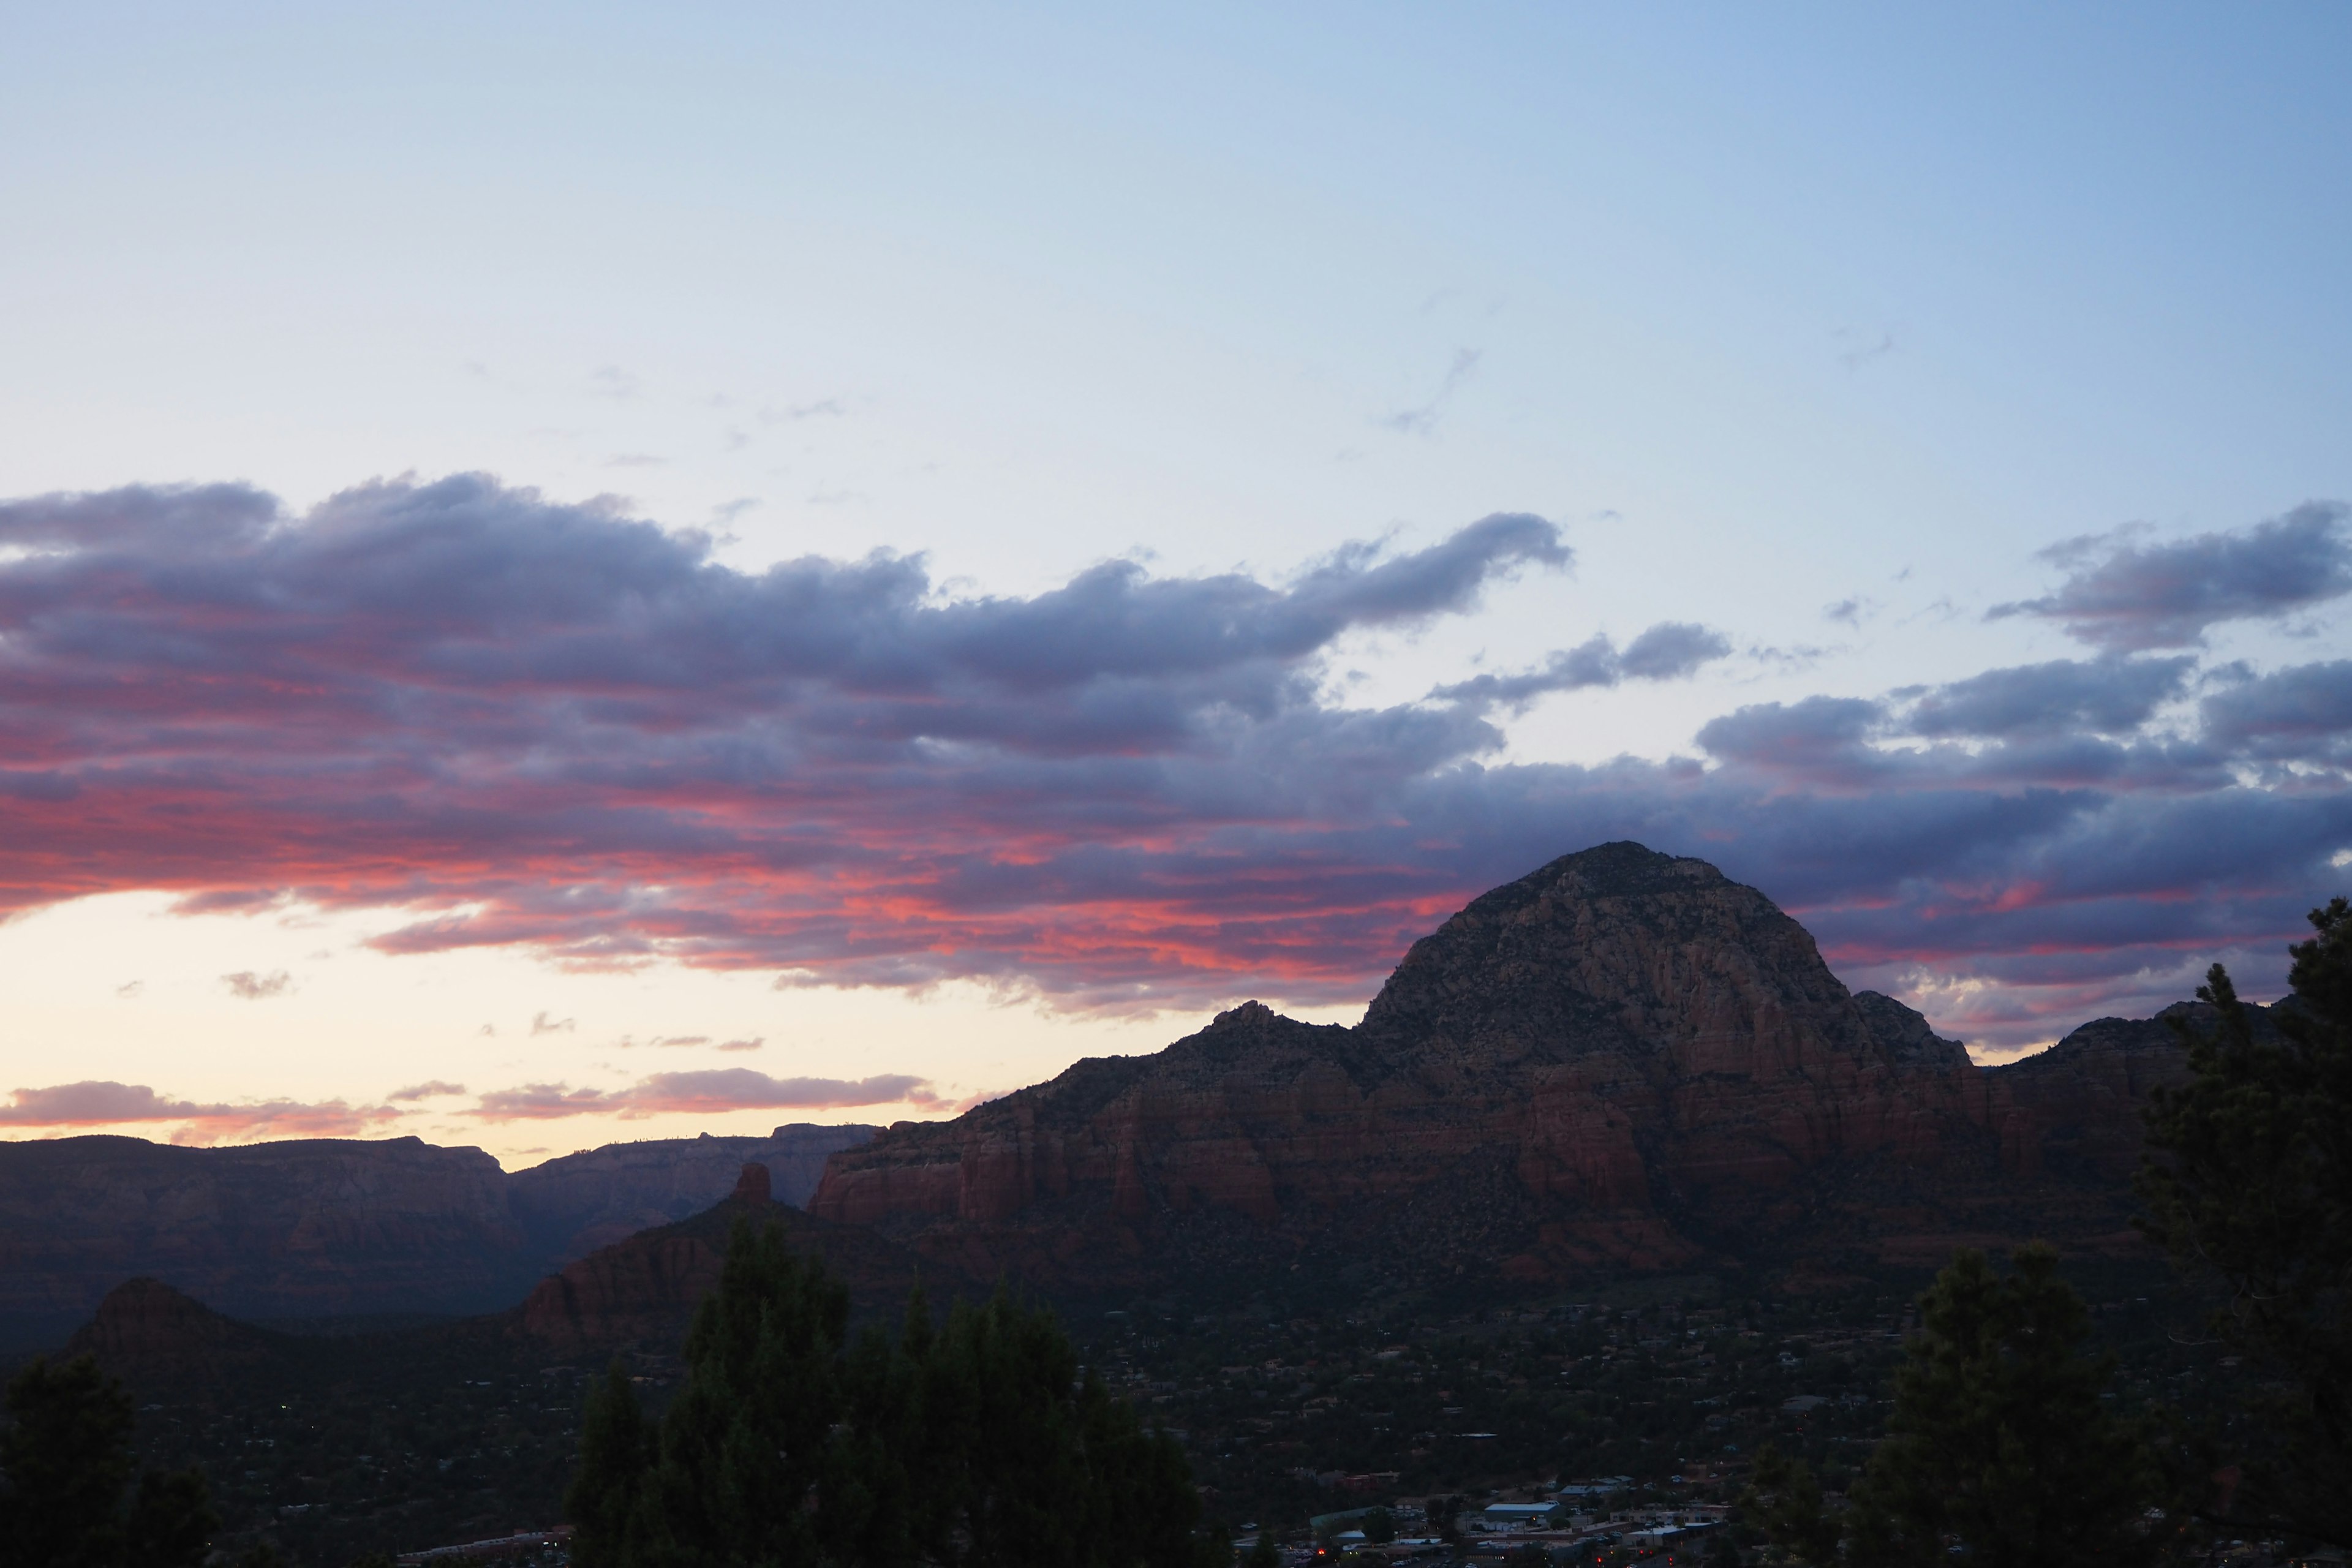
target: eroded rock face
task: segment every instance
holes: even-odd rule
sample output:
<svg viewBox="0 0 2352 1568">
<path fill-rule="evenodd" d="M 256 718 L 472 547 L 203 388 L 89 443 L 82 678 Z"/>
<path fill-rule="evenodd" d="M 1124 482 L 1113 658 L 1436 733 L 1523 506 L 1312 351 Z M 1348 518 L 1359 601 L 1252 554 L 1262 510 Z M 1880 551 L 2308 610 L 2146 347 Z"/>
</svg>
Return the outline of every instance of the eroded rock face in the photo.
<svg viewBox="0 0 2352 1568">
<path fill-rule="evenodd" d="M 733 1192 L 719 1205 L 684 1221 L 650 1230 L 592 1252 L 541 1282 L 511 1317 L 519 1331 L 557 1354 L 605 1353 L 639 1345 L 674 1352 L 701 1300 L 718 1286 L 733 1228 L 739 1221 L 780 1227 L 793 1249 L 820 1257 L 850 1290 L 853 1305 L 860 1313 L 894 1319 L 924 1271 L 917 1257 L 878 1236 L 818 1219 L 771 1197 L 771 1173 L 761 1163 L 744 1165 Z M 958 1269 L 934 1266 L 924 1281 L 936 1293 L 971 1284 Z"/>
<path fill-rule="evenodd" d="M 147 1275 L 238 1315 L 259 1316 L 483 1310 L 511 1300 L 530 1276 L 518 1274 L 523 1237 L 510 1217 L 500 1167 L 481 1150 L 436 1148 L 412 1137 L 377 1142 L 311 1140 L 215 1149 L 176 1148 L 129 1138 L 95 1136 L 0 1144 L 0 1313 L 82 1315 L 125 1279 Z"/>
<path fill-rule="evenodd" d="M 117 1136 L 0 1142 L 0 1344 L 52 1344 L 127 1278 L 150 1275 L 240 1317 L 276 1319 L 481 1312 L 509 1307 L 542 1276 L 598 1247 L 701 1212 L 726 1196 L 748 1160 L 769 1171 L 781 1201 L 804 1202 L 829 1154 L 870 1138 L 872 1127 L 793 1124 L 765 1136 L 677 1139 L 608 1145 L 509 1174 L 481 1150 L 436 1147 L 415 1139 L 300 1141 L 221 1148 L 182 1148 Z"/>
<path fill-rule="evenodd" d="M 1539 1277 L 1597 1265 L 1678 1268 L 1790 1222 L 1783 1200 L 1825 1166 L 1882 1158 L 1916 1168 L 1983 1159 L 1987 1147 L 1978 1074 L 1962 1051 L 1891 998 L 1849 994 L 1794 920 L 1706 864 L 1617 843 L 1568 857 L 1477 900 L 1412 949 L 1356 1028 L 1307 1026 L 1248 1003 L 1153 1057 L 1091 1061 L 944 1125 L 901 1125 L 832 1160 L 810 1209 L 833 1220 L 872 1226 L 985 1274 L 1002 1267 L 1059 1288 L 1140 1284 L 1223 1258 L 1412 1247 L 1440 1269 L 1456 1251 L 1506 1273 Z M 1486 1252 L 1451 1245 L 1508 1210 Z M 1467 1214 L 1448 1191 L 1489 1190 L 1497 1169 L 1509 1180 Z"/>
<path fill-rule="evenodd" d="M 142 1277 L 127 1281 L 104 1296 L 92 1318 L 62 1346 L 60 1359 L 92 1354 L 105 1372 L 141 1387 L 164 1383 L 221 1381 L 275 1361 L 284 1338 L 228 1319 L 160 1280 Z"/>
<path fill-rule="evenodd" d="M 677 1221 L 701 1212 L 724 1196 L 746 1163 L 757 1163 L 771 1173 L 777 1200 L 798 1205 L 807 1202 L 831 1153 L 867 1142 L 878 1129 L 861 1125 L 791 1124 L 778 1127 L 766 1138 L 709 1136 L 612 1144 L 545 1162 L 507 1177 L 513 1217 L 526 1237 L 539 1270 L 551 1269 L 641 1231 Z"/>
</svg>

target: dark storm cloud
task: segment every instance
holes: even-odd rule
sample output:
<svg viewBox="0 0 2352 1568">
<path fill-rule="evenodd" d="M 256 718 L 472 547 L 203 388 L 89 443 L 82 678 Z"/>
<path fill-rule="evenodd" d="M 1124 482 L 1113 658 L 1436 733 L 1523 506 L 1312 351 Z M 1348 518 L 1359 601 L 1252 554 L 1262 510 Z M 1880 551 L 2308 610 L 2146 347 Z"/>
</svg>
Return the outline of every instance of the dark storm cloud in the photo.
<svg viewBox="0 0 2352 1568">
<path fill-rule="evenodd" d="M 2242 531 L 2210 533 L 2169 543 L 2143 543 L 2135 530 L 2085 536 L 2053 547 L 2042 555 L 2071 574 L 2054 595 L 1995 607 L 1990 617 L 2030 615 L 2061 622 L 2070 637 L 2116 653 L 2198 646 L 2210 626 L 2231 620 L 2283 616 L 2352 592 L 2352 541 L 2346 536 L 2347 507 L 2337 502 L 2311 502 Z"/>
<path fill-rule="evenodd" d="M 1559 531 L 1538 517 L 1497 514 L 1417 552 L 1349 547 L 1277 584 L 1241 574 L 1170 579 L 1114 561 L 1033 596 L 952 596 L 916 556 L 806 557 L 745 573 L 714 561 L 710 539 L 467 478 L 360 487 L 296 517 L 249 489 L 138 489 L 0 505 L 0 537 L 28 551 L 0 563 L 0 748 L 28 789 L 0 788 L 0 911 L 125 888 L 170 890 L 185 909 L 261 910 L 290 900 L 407 911 L 379 946 L 397 953 L 509 943 L 592 968 L 661 961 L 773 973 L 782 984 L 918 985 L 966 978 L 1089 1007 L 1199 1006 L 1261 990 L 1304 1002 L 1364 997 L 1407 945 L 1472 893 L 1574 848 L 1621 837 L 1711 859 L 1794 909 L 1849 977 L 1982 979 L 1989 1029 L 2047 1028 L 2039 1011 L 2138 994 L 2200 952 L 2279 944 L 2341 877 L 2329 859 L 2352 841 L 2328 666 L 2210 687 L 2201 730 L 2168 735 L 2139 724 L 2187 687 L 2179 660 L 2111 658 L 1993 671 L 1931 690 L 1744 706 L 1699 731 L 1707 760 L 1502 765 L 1492 712 L 1552 690 L 1683 677 L 1728 649 L 1720 632 L 1671 621 L 1619 647 L 1594 637 L 1522 675 L 1480 676 L 1394 707 L 1349 708 L 1328 696 L 1327 657 L 1344 635 L 1468 612 L 1498 579 L 1570 563 Z M 482 1113 L 521 1116 L 755 1100 L 760 1078 L 669 1076 L 620 1092 L 530 1085 L 481 1101 Z M 2247 770 L 2298 747 L 2293 779 L 2257 789 Z"/>
</svg>

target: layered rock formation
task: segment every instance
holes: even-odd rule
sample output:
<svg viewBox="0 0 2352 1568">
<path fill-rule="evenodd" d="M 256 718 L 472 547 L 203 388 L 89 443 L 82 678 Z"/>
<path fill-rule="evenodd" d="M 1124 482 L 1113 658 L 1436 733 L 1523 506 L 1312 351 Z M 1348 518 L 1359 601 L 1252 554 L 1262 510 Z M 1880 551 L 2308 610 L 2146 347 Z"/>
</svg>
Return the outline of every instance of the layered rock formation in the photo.
<svg viewBox="0 0 2352 1568">
<path fill-rule="evenodd" d="M 868 1142 L 879 1129 L 861 1125 L 791 1124 L 778 1127 L 767 1137 L 711 1137 L 618 1143 L 551 1160 L 507 1178 L 510 1211 L 544 1268 L 550 1269 L 634 1234 L 698 1214 L 728 1194 L 743 1164 L 756 1163 L 770 1172 L 775 1199 L 793 1205 L 805 1205 L 832 1153 Z"/>
<path fill-rule="evenodd" d="M 755 1163 L 743 1166 L 737 1186 L 725 1202 L 686 1221 L 649 1230 L 579 1258 L 541 1283 L 511 1317 L 520 1332 L 557 1354 L 605 1353 L 638 1346 L 675 1352 L 698 1305 L 719 1283 L 730 1235 L 738 1221 L 780 1227 L 794 1249 L 820 1257 L 849 1288 L 854 1306 L 863 1314 L 896 1315 L 925 1270 L 915 1255 L 870 1232 L 832 1224 L 772 1199 L 768 1169 Z M 934 1291 L 970 1285 L 954 1268 L 933 1265 L 926 1281 Z"/>
<path fill-rule="evenodd" d="M 61 1347 L 61 1358 L 93 1355 L 104 1371 L 142 1390 L 220 1383 L 278 1368 L 294 1343 L 289 1338 L 228 1319 L 160 1280 L 143 1277 L 129 1280 L 107 1294 L 92 1317 Z"/>
<path fill-rule="evenodd" d="M 480 1310 L 511 1299 L 530 1278 L 499 1164 L 480 1150 L 436 1148 L 413 1137 L 378 1142 L 313 1140 L 216 1149 L 166 1147 L 128 1138 L 95 1136 L 37 1142 L 0 1142 L 0 1314 L 79 1320 L 110 1288 L 134 1276 L 152 1276 L 241 1316 Z"/>
<path fill-rule="evenodd" d="M 1570 856 L 1477 900 L 1413 947 L 1355 1028 L 1306 1026 L 1249 1003 L 1153 1057 L 1095 1060 L 945 1124 L 901 1125 L 833 1160 L 810 1207 L 824 1219 L 867 1226 L 983 1275 L 1003 1267 L 1055 1289 L 1120 1290 L 1287 1268 L 1559 1278 L 1595 1267 L 1652 1268 L 1832 1254 L 1853 1259 L 1997 1237 L 2048 1208 L 2085 1236 L 2115 1232 L 2113 1160 L 2136 1152 L 2136 1098 L 2163 1071 L 2161 1046 L 2113 1070 L 2101 1037 L 2072 1053 L 2093 1066 L 1982 1070 L 1899 1002 L 1843 986 L 1797 921 L 1706 863 L 1619 843 Z M 2048 1160 L 2063 1083 L 2114 1083 L 2116 1095 L 2086 1110 L 2113 1145 L 2095 1168 Z M 2062 1177 L 2098 1189 L 2084 1210 L 2082 1192 L 2042 1190 Z"/>
<path fill-rule="evenodd" d="M 276 1319 L 491 1311 L 511 1304 L 545 1274 L 604 1244 L 700 1212 L 725 1195 L 747 1158 L 778 1171 L 782 1197 L 805 1198 L 826 1155 L 872 1136 L 872 1128 L 791 1125 L 762 1138 L 699 1138 L 611 1145 L 509 1175 L 483 1151 L 432 1147 L 413 1137 L 381 1141 L 320 1140 L 193 1149 L 109 1136 L 0 1142 L 0 1345 L 53 1343 L 124 1279 L 147 1275 L 239 1317 Z"/>
</svg>

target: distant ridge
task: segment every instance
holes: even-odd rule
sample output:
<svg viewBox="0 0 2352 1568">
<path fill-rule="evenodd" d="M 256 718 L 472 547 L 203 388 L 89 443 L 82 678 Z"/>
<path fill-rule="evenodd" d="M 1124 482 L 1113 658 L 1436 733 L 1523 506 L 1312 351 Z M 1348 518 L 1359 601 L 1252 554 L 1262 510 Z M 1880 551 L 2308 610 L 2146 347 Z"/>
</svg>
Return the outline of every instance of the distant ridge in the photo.
<svg viewBox="0 0 2352 1568">
<path fill-rule="evenodd" d="M 115 1135 L 0 1142 L 0 1348 L 54 1344 L 125 1279 L 148 1276 L 244 1319 L 281 1320 L 494 1311 L 513 1303 L 546 1274 L 599 1246 L 702 1211 L 726 1194 L 747 1159 L 771 1167 L 782 1197 L 804 1200 L 829 1154 L 873 1136 L 872 1127 L 782 1126 L 766 1137 L 708 1137 L 608 1145 L 510 1174 L 481 1150 L 436 1147 L 415 1139 L 295 1141 L 216 1148 L 183 1148 Z"/>
</svg>

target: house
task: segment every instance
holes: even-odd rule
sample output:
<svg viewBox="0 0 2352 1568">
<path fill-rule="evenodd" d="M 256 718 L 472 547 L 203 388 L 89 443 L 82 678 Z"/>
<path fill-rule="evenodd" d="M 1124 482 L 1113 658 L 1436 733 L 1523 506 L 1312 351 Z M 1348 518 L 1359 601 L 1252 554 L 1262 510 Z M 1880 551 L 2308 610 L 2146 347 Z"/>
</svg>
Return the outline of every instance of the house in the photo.
<svg viewBox="0 0 2352 1568">
<path fill-rule="evenodd" d="M 1562 1510 L 1558 1502 L 1499 1503 L 1489 1505 L 1465 1520 L 1470 1529 L 1492 1531 L 1547 1528 Z"/>
</svg>

